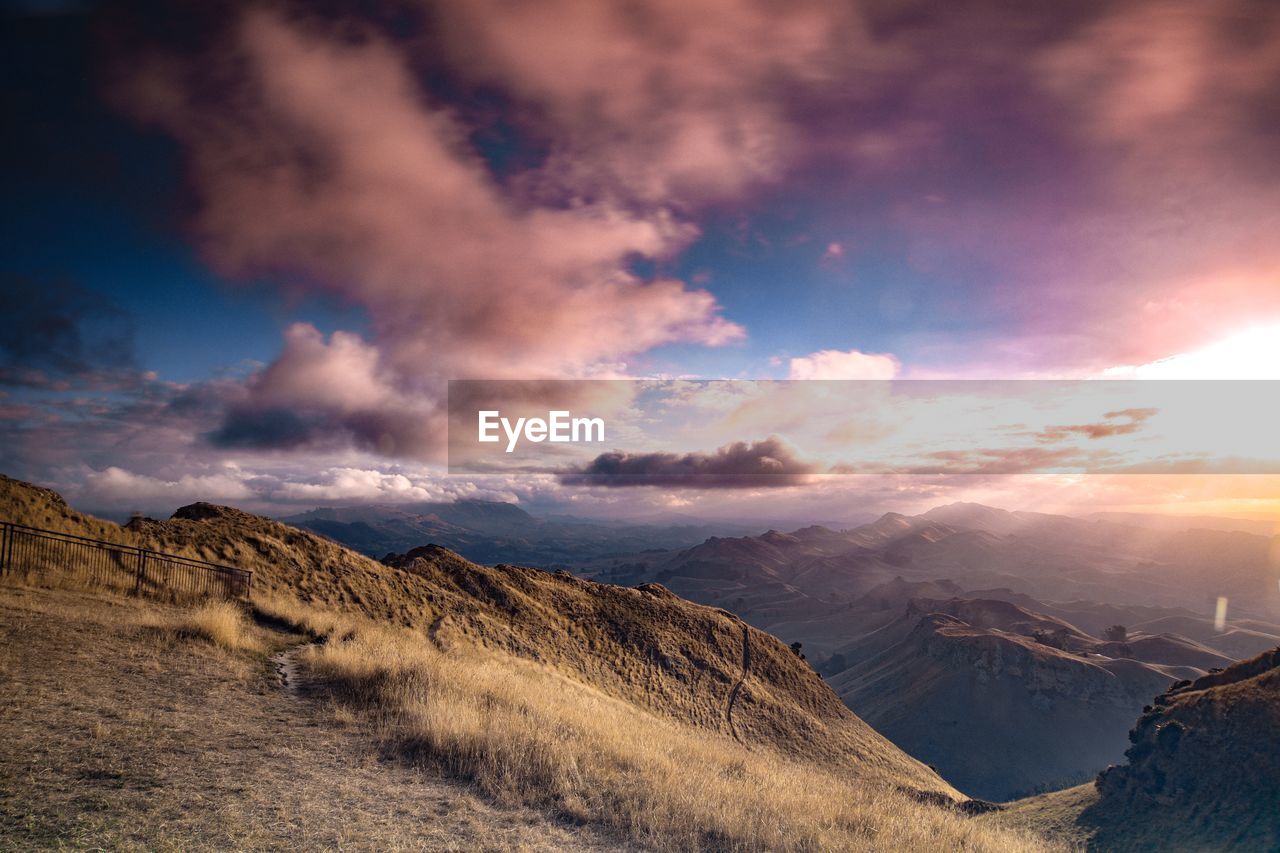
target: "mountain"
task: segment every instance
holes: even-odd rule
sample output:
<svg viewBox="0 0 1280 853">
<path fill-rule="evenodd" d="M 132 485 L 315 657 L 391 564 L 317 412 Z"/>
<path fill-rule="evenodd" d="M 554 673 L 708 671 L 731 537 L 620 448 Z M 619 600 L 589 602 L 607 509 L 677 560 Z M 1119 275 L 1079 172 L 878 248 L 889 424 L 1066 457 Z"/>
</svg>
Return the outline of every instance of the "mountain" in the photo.
<svg viewBox="0 0 1280 853">
<path fill-rule="evenodd" d="M 1004 510 L 976 504 L 951 504 L 914 517 L 890 512 L 869 523 L 841 532 L 816 526 L 745 537 L 711 537 L 699 545 L 675 551 L 654 549 L 576 564 L 572 569 L 582 576 L 622 583 L 656 581 L 693 600 L 731 610 L 758 627 L 802 643 L 817 656 L 826 657 L 886 620 L 868 614 L 878 609 L 874 598 L 899 579 L 904 584 L 950 583 L 947 593 L 922 593 L 920 597 L 940 598 L 964 592 L 970 598 L 1004 599 L 1071 623 L 1095 637 L 1114 625 L 1132 625 L 1166 617 L 1212 619 L 1218 597 L 1230 599 L 1229 629 L 1269 634 L 1269 630 L 1243 629 L 1241 620 L 1252 618 L 1267 626 L 1280 619 L 1280 596 L 1270 575 L 1270 539 L 1249 534 L 1202 530 L 1153 530 L 1104 521 Z M 1267 640 L 1245 633 L 1223 638 L 1231 649 L 1215 646 L 1202 636 L 1189 637 L 1233 658 L 1259 651 Z M 886 597 L 899 609 L 906 599 L 891 593 Z"/>
<path fill-rule="evenodd" d="M 911 754 L 930 765 L 971 796 L 1000 801 L 1089 776 L 1121 756 L 1130 723 L 1146 701 L 1187 670 L 1175 671 L 1123 657 L 1108 657 L 1082 650 L 1099 642 L 1064 622 L 999 601 L 954 599 L 946 602 L 916 602 L 898 619 L 841 651 L 852 665 L 829 679 L 833 688 L 858 715 Z M 1061 631 L 1063 649 L 1034 640 L 1032 633 Z"/>
<path fill-rule="evenodd" d="M 1223 631 L 1218 631 L 1213 621 L 1191 615 L 1167 615 L 1141 622 L 1132 622 L 1134 629 L 1150 633 L 1172 632 L 1192 639 L 1221 652 L 1233 659 L 1241 659 L 1251 657 L 1275 646 L 1280 646 L 1280 624 L 1262 622 L 1258 620 L 1243 620 L 1235 621 Z"/>
<path fill-rule="evenodd" d="M 1179 683 L 1156 698 L 1151 709 L 1142 715 L 1130 736 L 1133 745 L 1125 752 L 1128 763 L 1105 770 L 1098 779 L 1099 812 L 1123 816 L 1124 826 L 1112 832 L 1122 839 L 1132 823 L 1145 823 L 1145 834 L 1160 834 L 1182 846 L 1217 846 L 1225 840 L 1241 849 L 1276 850 L 1280 845 L 1280 751 L 1275 748 L 1275 733 L 1280 730 L 1280 648 L 1192 681 Z"/>
<path fill-rule="evenodd" d="M 732 610 L 760 628 L 824 618 L 898 576 L 910 583 L 946 579 L 968 591 L 1002 588 L 1044 602 L 1069 602 L 1154 610 L 1116 618 L 1107 625 L 1147 620 L 1170 614 L 1211 616 L 1219 596 L 1231 600 L 1231 617 L 1280 621 L 1280 594 L 1271 577 L 1272 538 L 1242 532 L 1120 523 L 1116 520 L 1009 511 L 968 502 L 939 506 L 917 517 L 891 513 L 846 531 L 816 525 L 749 536 L 725 536 L 726 526 L 613 524 L 566 517 L 537 518 L 510 504 L 476 501 L 460 502 L 319 509 L 286 519 L 375 557 L 438 543 L 481 563 L 511 563 L 552 569 L 564 567 L 584 577 L 627 584 L 656 580 L 691 600 Z M 826 653 L 850 636 L 827 641 L 814 637 Z M 1096 633 L 1107 627 L 1094 621 L 1086 628 Z"/>
<path fill-rule="evenodd" d="M 689 547 L 713 534 L 742 531 L 745 526 L 726 524 L 628 524 L 560 516 L 540 519 L 512 503 L 476 500 L 463 500 L 449 503 L 383 504 L 320 508 L 281 519 L 284 523 L 316 532 L 371 557 L 404 552 L 426 544 L 440 544 L 480 563 L 512 563 L 554 569 L 620 554 L 649 550 Z"/>
</svg>

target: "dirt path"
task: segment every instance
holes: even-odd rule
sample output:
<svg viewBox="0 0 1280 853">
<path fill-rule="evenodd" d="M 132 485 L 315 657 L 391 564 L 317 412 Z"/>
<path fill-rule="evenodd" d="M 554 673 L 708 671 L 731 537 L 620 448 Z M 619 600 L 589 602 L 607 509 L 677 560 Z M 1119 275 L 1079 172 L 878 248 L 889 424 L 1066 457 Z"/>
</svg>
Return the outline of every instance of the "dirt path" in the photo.
<svg viewBox="0 0 1280 853">
<path fill-rule="evenodd" d="M 272 655 L 269 659 L 275 670 L 281 688 L 292 694 L 299 695 L 306 694 L 312 685 L 307 676 L 306 670 L 300 662 L 300 658 L 309 649 L 314 647 L 315 643 L 300 643 L 288 646 Z"/>
<path fill-rule="evenodd" d="M 532 810 L 500 808 L 479 798 L 463 785 L 381 758 L 376 743 L 358 726 L 349 725 L 324 703 L 280 688 L 280 674 L 294 687 L 304 684 L 295 667 L 306 638 L 275 634 L 275 643 L 293 645 L 279 669 L 264 655 L 230 654 L 201 641 L 176 640 L 144 622 L 164 613 L 153 605 L 92 594 L 0 588 L 0 787 L 0 851 L 64 847 L 136 850 L 281 849 L 399 850 L 617 849 L 617 844 L 580 828 L 559 824 Z"/>
<path fill-rule="evenodd" d="M 743 625 L 742 671 L 740 677 L 731 690 L 726 707 L 726 717 L 729 728 L 734 738 L 742 743 L 742 739 L 737 732 L 733 719 L 733 712 L 740 692 L 750 672 L 751 659 L 750 652 L 749 626 Z"/>
</svg>

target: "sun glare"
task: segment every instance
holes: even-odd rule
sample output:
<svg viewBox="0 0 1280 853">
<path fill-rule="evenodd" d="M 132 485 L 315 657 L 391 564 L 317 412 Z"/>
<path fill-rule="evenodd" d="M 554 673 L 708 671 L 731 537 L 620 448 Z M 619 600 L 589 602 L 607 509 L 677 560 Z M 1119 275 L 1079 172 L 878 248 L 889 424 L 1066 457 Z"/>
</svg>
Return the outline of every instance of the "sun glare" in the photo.
<svg viewBox="0 0 1280 853">
<path fill-rule="evenodd" d="M 1172 356 L 1139 366 L 1113 369 L 1109 374 L 1121 377 L 1127 376 L 1140 379 L 1248 379 L 1261 380 L 1280 379 L 1280 322 L 1240 331 L 1201 349 Z"/>
</svg>

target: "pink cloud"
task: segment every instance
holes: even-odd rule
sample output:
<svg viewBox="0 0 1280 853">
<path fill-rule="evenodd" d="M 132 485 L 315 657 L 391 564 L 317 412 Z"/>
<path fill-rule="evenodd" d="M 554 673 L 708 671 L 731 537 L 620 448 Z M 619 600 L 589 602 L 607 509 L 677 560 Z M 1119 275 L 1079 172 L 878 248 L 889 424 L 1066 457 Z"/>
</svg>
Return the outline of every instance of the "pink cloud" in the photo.
<svg viewBox="0 0 1280 853">
<path fill-rule="evenodd" d="M 239 71 L 238 84 L 226 102 L 208 103 L 195 95 L 201 69 L 183 64 L 146 68 L 130 95 L 134 112 L 163 126 L 184 142 L 203 205 L 195 225 L 210 261 L 234 276 L 268 275 L 333 293 L 367 308 L 373 332 L 370 342 L 339 332 L 326 344 L 314 329 L 291 328 L 281 358 L 253 381 L 254 399 L 345 413 L 393 409 L 406 397 L 439 396 L 441 379 L 453 377 L 539 377 L 589 375 L 656 346 L 677 342 L 718 346 L 742 337 L 744 329 L 720 316 L 715 297 L 671 278 L 641 279 L 626 268 L 631 257 L 665 258 L 686 246 L 697 230 L 661 208 L 638 214 L 614 201 L 583 201 L 547 206 L 514 196 L 497 184 L 466 141 L 466 130 L 448 110 L 433 107 L 407 71 L 405 57 L 387 41 L 367 33 L 346 38 L 260 11 L 248 13 L 237 35 L 233 59 L 219 72 Z"/>
<path fill-rule="evenodd" d="M 742 0 L 709 0 L 699 3 L 665 0 L 642 4 L 551 0 L 513 4 L 497 0 L 441 4 L 437 10 L 451 34 L 447 43 L 463 71 L 477 79 L 497 83 L 543 108 L 561 143 L 546 171 L 561 183 L 591 193 L 661 204 L 686 204 L 734 197 L 751 186 L 781 178 L 797 149 L 807 144 L 787 115 L 787 94 L 794 88 L 836 81 L 854 55 L 863 63 L 878 54 L 854 10 L 817 2 L 773 4 Z"/>
</svg>

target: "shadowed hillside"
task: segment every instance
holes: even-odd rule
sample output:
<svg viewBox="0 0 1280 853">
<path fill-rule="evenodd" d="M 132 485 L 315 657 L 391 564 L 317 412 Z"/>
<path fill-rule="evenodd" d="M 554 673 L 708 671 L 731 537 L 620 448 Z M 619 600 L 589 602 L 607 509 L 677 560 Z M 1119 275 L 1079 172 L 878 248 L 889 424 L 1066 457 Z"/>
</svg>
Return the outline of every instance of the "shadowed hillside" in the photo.
<svg viewBox="0 0 1280 853">
<path fill-rule="evenodd" d="M 1110 768 L 1097 778 L 1100 801 L 1094 808 L 1100 818 L 1111 817 L 1115 824 L 1101 831 L 1098 842 L 1122 847 L 1134 826 L 1147 825 L 1146 844 L 1162 830 L 1173 843 L 1186 846 L 1236 846 L 1240 849 L 1274 850 L 1280 847 L 1280 753 L 1275 738 L 1280 729 L 1280 648 L 1189 682 L 1181 682 L 1157 697 L 1131 733 L 1126 764 Z"/>
<path fill-rule="evenodd" d="M 831 685 L 857 714 L 910 753 L 937 768 L 944 777 L 971 796 L 1000 800 L 1081 780 L 1120 757 L 1129 725 L 1148 698 L 1184 673 L 1122 657 L 1110 658 L 1086 651 L 1100 643 L 1069 625 L 1005 602 L 957 599 L 945 602 L 917 601 L 896 621 L 872 633 L 843 652 L 852 665 L 831 678 Z M 1062 648 L 1032 639 L 1034 633 Z"/>
<path fill-rule="evenodd" d="M 985 816 L 980 820 L 996 825 L 1028 829 L 1054 836 L 1065 842 L 1096 851 L 1239 851 L 1263 853 L 1280 849 L 1280 756 L 1275 737 L 1280 728 L 1280 648 L 1192 681 L 1181 681 L 1155 698 L 1131 731 L 1126 763 L 1110 767 L 1089 784 L 1020 801 L 1000 813 Z"/>
</svg>

